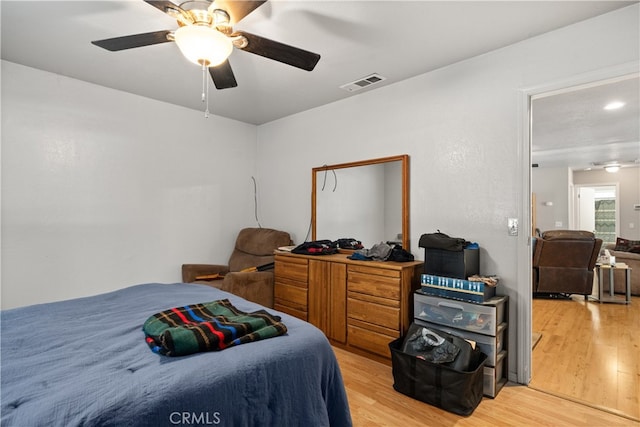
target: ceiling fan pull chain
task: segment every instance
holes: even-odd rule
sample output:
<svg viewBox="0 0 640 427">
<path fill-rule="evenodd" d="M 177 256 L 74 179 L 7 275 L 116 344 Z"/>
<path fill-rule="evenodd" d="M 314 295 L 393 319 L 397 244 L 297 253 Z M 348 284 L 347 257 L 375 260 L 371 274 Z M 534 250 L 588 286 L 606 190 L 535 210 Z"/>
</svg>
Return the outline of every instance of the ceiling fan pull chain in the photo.
<svg viewBox="0 0 640 427">
<path fill-rule="evenodd" d="M 204 62 L 202 64 L 202 88 L 201 101 L 204 102 L 206 101 L 205 84 L 206 84 L 205 79 L 206 81 L 206 68 L 207 68 Z"/>
<path fill-rule="evenodd" d="M 203 75 L 202 84 L 202 102 L 206 102 L 205 118 L 209 118 L 209 82 L 206 63 L 204 61 L 202 64 L 202 77 Z"/>
<path fill-rule="evenodd" d="M 206 83 L 206 103 L 205 118 L 208 118 L 209 116 L 209 100 L 210 96 L 209 93 L 210 79 L 205 75 L 208 73 L 204 72 L 203 75 L 205 79 Z"/>
</svg>

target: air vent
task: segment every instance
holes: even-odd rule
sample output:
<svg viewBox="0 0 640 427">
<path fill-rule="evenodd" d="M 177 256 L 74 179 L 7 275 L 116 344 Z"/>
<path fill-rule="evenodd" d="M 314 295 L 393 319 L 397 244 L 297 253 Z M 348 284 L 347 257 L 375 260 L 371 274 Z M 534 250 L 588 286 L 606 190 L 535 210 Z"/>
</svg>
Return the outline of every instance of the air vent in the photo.
<svg viewBox="0 0 640 427">
<path fill-rule="evenodd" d="M 345 90 L 349 92 L 354 92 L 362 89 L 376 84 L 385 80 L 387 78 L 375 73 L 366 77 L 340 86 L 340 88 Z"/>
</svg>

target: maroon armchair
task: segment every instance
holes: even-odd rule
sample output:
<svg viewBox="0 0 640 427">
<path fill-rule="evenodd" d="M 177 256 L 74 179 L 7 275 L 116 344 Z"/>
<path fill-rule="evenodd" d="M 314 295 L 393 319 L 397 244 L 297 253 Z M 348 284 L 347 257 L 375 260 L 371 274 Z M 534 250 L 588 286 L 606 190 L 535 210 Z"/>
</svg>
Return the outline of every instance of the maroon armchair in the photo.
<svg viewBox="0 0 640 427">
<path fill-rule="evenodd" d="M 533 259 L 533 292 L 534 296 L 542 294 L 582 294 L 586 297 L 592 293 L 594 280 L 594 269 L 602 244 L 602 240 L 595 237 L 593 233 L 587 231 L 567 230 L 551 230 L 543 233 L 536 241 Z"/>
<path fill-rule="evenodd" d="M 291 239 L 289 233 L 267 228 L 245 228 L 239 232 L 234 248 L 227 265 L 213 264 L 182 264 L 182 280 L 186 283 L 197 283 L 206 284 L 231 293 L 269 308 L 273 308 L 274 296 L 274 281 L 273 268 L 261 271 L 248 271 L 274 262 L 274 250 L 281 246 L 291 245 Z M 219 279 L 208 279 L 207 276 L 215 276 L 219 275 Z"/>
</svg>

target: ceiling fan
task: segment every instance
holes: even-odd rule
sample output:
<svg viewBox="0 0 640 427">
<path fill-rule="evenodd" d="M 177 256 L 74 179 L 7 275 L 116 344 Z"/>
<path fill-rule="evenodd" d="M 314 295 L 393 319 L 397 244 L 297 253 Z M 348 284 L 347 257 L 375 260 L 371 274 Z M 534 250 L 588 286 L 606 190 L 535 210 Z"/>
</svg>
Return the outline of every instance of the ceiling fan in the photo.
<svg viewBox="0 0 640 427">
<path fill-rule="evenodd" d="M 639 159 L 623 161 L 618 161 L 614 160 L 605 162 L 592 162 L 592 165 L 596 167 L 602 167 L 606 171 L 612 173 L 617 172 L 620 168 L 625 167 L 635 166 L 640 164 L 640 157 Z"/>
<path fill-rule="evenodd" d="M 313 70 L 321 55 L 242 31 L 233 31 L 233 26 L 268 0 L 205 0 L 187 1 L 177 5 L 167 0 L 161 1 L 143 0 L 177 20 L 178 30 L 165 30 L 94 41 L 90 43 L 110 51 L 117 51 L 175 41 L 183 54 L 191 61 L 207 68 L 217 90 L 236 87 L 237 83 L 228 58 L 234 47 L 244 51 L 258 55 L 308 71 Z"/>
</svg>

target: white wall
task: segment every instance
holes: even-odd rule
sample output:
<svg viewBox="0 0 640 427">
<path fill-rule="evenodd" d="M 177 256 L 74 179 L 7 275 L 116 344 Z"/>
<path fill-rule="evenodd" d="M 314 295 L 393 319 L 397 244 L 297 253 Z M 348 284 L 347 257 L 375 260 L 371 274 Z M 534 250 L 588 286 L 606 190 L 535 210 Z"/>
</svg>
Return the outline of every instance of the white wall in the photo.
<svg viewBox="0 0 640 427">
<path fill-rule="evenodd" d="M 206 120 L 202 113 L 2 61 L 2 308 L 63 299 L 108 291 L 143 282 L 177 282 L 181 280 L 180 267 L 183 262 L 227 262 L 238 229 L 253 225 L 253 181 L 256 158 L 256 126 L 212 116 Z"/>
<path fill-rule="evenodd" d="M 572 173 L 570 169 L 566 168 L 532 168 L 532 191 L 536 196 L 536 227 L 542 231 L 542 232 L 555 229 L 566 229 L 570 228 L 569 219 L 570 178 Z M 552 206 L 546 206 L 545 203 L 552 203 Z"/>
<path fill-rule="evenodd" d="M 530 302 L 530 283 L 518 284 L 518 252 L 529 253 L 525 240 L 507 236 L 507 217 L 523 218 L 522 199 L 530 196 L 521 192 L 523 168 L 529 169 L 528 160 L 523 163 L 521 135 L 518 123 L 522 116 L 519 101 L 520 91 L 639 59 L 638 4 L 627 8 L 528 40 L 518 44 L 407 80 L 260 126 L 258 130 L 259 173 L 266 198 L 279 198 L 280 203 L 265 208 L 265 217 L 275 224 L 295 231 L 298 239 L 305 235 L 310 215 L 310 171 L 312 167 L 401 154 L 410 154 L 410 187 L 411 251 L 421 259 L 423 255 L 417 246 L 419 235 L 437 230 L 478 242 L 481 247 L 481 274 L 499 274 L 501 279 L 499 293 L 511 296 L 509 357 L 511 377 L 516 369 L 516 313 Z M 521 222 L 521 233 L 529 233 L 529 229 Z"/>
</svg>

